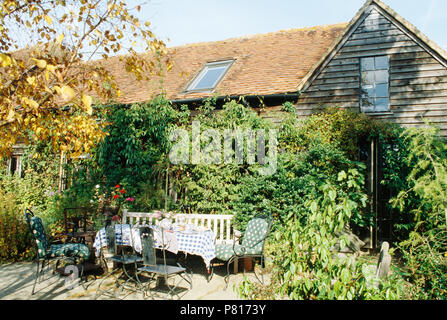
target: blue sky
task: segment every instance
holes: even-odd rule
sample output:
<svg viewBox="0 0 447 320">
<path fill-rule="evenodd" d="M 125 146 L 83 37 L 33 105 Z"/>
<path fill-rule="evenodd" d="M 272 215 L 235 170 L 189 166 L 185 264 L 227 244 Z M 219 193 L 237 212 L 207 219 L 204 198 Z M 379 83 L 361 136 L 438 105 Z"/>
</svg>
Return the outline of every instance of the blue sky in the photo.
<svg viewBox="0 0 447 320">
<path fill-rule="evenodd" d="M 366 1 L 363 0 L 126 0 L 129 7 L 143 3 L 139 17 L 151 21 L 153 33 L 166 42 L 169 47 L 198 42 L 223 40 L 229 38 L 260 33 L 266 33 L 280 30 L 344 22 L 349 22 Z M 388 5 L 447 51 L 447 0 L 383 0 Z M 165 41 L 170 38 L 170 42 Z"/>
</svg>

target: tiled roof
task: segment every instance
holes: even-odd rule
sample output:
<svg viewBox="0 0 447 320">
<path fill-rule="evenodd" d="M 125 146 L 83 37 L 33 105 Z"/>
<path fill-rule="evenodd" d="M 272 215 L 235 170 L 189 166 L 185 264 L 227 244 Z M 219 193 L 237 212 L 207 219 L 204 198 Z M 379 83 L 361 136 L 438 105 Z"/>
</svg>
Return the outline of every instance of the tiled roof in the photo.
<svg viewBox="0 0 447 320">
<path fill-rule="evenodd" d="M 214 95 L 223 96 L 264 95 L 290 93 L 296 92 L 301 80 L 322 57 L 337 38 L 346 29 L 347 23 L 299 29 L 294 29 L 237 38 L 214 42 L 206 42 L 169 48 L 168 53 L 174 66 L 163 78 L 163 87 L 169 100 L 177 100 L 209 97 Z M 105 61 L 105 65 L 112 73 L 122 93 L 116 100 L 122 103 L 128 103 L 145 101 L 160 93 L 160 78 L 155 77 L 151 82 L 137 81 L 133 75 L 126 72 L 124 67 L 117 57 L 113 57 Z M 184 92 L 187 85 L 197 74 L 207 62 L 219 61 L 235 59 L 234 63 L 213 92 L 189 93 Z"/>
</svg>

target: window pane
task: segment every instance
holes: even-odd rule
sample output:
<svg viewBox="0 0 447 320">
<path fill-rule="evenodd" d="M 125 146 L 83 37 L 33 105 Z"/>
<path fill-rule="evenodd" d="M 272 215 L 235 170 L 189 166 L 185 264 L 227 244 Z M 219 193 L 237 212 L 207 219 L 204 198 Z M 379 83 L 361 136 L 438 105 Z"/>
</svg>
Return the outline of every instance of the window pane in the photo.
<svg viewBox="0 0 447 320">
<path fill-rule="evenodd" d="M 214 89 L 225 73 L 227 71 L 234 61 L 235 60 L 229 60 L 225 61 L 212 62 L 207 63 L 204 67 L 186 89 L 188 91 Z"/>
<path fill-rule="evenodd" d="M 377 98 L 376 101 L 375 111 L 378 112 L 390 111 L 389 110 L 389 99 L 387 98 Z"/>
<path fill-rule="evenodd" d="M 378 70 L 388 70 L 389 68 L 389 64 L 388 57 L 386 56 L 382 56 L 380 57 L 376 57 L 375 60 L 375 69 Z"/>
<path fill-rule="evenodd" d="M 361 102 L 362 102 L 362 108 L 361 108 L 363 112 L 373 112 L 374 110 L 374 98 L 363 98 Z"/>
<path fill-rule="evenodd" d="M 362 93 L 363 97 L 367 98 L 368 97 L 375 97 L 375 89 L 373 85 L 366 85 L 362 87 Z"/>
<path fill-rule="evenodd" d="M 389 96 L 388 93 L 388 84 L 377 84 L 376 87 L 375 94 L 376 92 L 376 97 L 383 97 L 387 98 Z"/>
<path fill-rule="evenodd" d="M 217 67 L 213 68 L 209 68 L 205 73 L 200 80 L 193 89 L 201 89 L 214 88 L 214 86 L 226 69 L 226 67 Z"/>
<path fill-rule="evenodd" d="M 389 74 L 388 70 L 378 70 L 380 71 L 375 71 L 375 81 L 377 84 L 382 83 L 388 83 L 389 78 Z"/>
<path fill-rule="evenodd" d="M 361 58 L 362 67 L 362 71 L 373 71 L 374 69 L 374 58 L 363 58 L 362 60 Z"/>
<path fill-rule="evenodd" d="M 369 71 L 367 72 L 362 72 L 362 85 L 374 85 L 375 81 L 375 72 L 373 71 Z"/>
<path fill-rule="evenodd" d="M 14 174 L 15 173 L 17 169 L 17 165 L 18 161 L 17 162 L 17 157 L 12 157 L 11 159 L 10 166 L 10 170 L 11 174 Z"/>
</svg>

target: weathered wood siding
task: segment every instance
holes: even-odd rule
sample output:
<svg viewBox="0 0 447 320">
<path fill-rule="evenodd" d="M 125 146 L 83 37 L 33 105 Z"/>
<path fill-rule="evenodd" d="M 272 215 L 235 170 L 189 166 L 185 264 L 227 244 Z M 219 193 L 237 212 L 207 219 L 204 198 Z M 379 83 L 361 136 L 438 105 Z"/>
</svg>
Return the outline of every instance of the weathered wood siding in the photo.
<svg viewBox="0 0 447 320">
<path fill-rule="evenodd" d="M 297 111 L 304 117 L 309 115 L 319 106 L 335 105 L 339 107 L 360 111 L 360 58 L 365 57 L 387 55 L 390 60 L 390 90 L 391 112 L 380 114 L 371 114 L 375 117 L 407 126 L 425 126 L 424 119 L 440 126 L 443 136 L 447 136 L 447 68 L 436 59 L 425 49 L 400 28 L 397 22 L 379 12 L 377 8 L 373 8 L 371 12 L 367 13 L 368 17 L 360 23 L 344 44 L 320 72 L 308 88 L 304 90 L 297 104 Z M 367 27 L 367 23 L 376 23 L 375 30 Z"/>
</svg>

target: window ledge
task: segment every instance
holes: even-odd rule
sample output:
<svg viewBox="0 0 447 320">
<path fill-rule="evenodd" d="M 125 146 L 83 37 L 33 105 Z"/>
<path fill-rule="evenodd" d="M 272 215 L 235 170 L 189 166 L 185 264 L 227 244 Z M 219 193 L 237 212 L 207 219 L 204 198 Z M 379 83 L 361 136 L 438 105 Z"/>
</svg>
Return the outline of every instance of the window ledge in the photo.
<svg viewBox="0 0 447 320">
<path fill-rule="evenodd" d="M 395 113 L 391 112 L 363 112 L 367 115 L 372 116 L 385 116 L 392 115 Z"/>
</svg>

